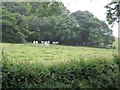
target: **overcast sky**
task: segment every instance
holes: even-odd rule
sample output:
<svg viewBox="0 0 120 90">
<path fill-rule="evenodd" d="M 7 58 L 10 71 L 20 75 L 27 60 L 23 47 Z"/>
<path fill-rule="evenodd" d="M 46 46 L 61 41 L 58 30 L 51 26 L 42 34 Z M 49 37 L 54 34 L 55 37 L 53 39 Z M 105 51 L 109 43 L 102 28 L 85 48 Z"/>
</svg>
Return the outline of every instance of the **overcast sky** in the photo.
<svg viewBox="0 0 120 90">
<path fill-rule="evenodd" d="M 74 12 L 78 10 L 85 11 L 86 10 L 92 13 L 93 15 L 94 13 L 94 17 L 95 16 L 101 20 L 105 21 L 106 19 L 105 20 L 106 16 L 106 9 L 104 8 L 105 4 L 106 6 L 108 2 L 109 4 L 110 0 L 61 0 L 70 12 Z M 116 37 L 118 37 L 118 26 L 116 23 L 112 29 L 113 29 L 113 35 Z"/>
</svg>

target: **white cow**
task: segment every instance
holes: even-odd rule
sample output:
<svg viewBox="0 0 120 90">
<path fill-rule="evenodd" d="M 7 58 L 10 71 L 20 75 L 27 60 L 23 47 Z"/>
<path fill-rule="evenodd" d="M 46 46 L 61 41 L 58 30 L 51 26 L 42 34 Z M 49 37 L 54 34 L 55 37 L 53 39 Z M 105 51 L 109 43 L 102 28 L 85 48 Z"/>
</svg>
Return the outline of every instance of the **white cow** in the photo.
<svg viewBox="0 0 120 90">
<path fill-rule="evenodd" d="M 45 42 L 43 41 L 41 41 L 41 43 L 43 46 Z"/>
<path fill-rule="evenodd" d="M 37 42 L 33 41 L 33 45 L 34 44 Z"/>
<path fill-rule="evenodd" d="M 49 45 L 49 42 L 47 41 L 45 41 L 45 45 Z"/>
<path fill-rule="evenodd" d="M 50 44 L 50 41 L 47 41 L 48 44 Z"/>
<path fill-rule="evenodd" d="M 60 43 L 58 42 L 54 42 L 53 40 L 52 44 L 57 45 Z"/>
<path fill-rule="evenodd" d="M 38 44 L 38 41 L 36 41 L 36 44 Z"/>
<path fill-rule="evenodd" d="M 52 44 L 56 45 L 55 44 L 57 43 L 53 41 Z"/>
<path fill-rule="evenodd" d="M 60 44 L 58 43 L 60 42 L 56 42 L 56 45 Z"/>
<path fill-rule="evenodd" d="M 47 45 L 47 41 L 45 41 L 44 44 Z"/>
<path fill-rule="evenodd" d="M 49 45 L 50 43 L 50 41 L 41 41 L 41 44 L 44 45 Z"/>
</svg>

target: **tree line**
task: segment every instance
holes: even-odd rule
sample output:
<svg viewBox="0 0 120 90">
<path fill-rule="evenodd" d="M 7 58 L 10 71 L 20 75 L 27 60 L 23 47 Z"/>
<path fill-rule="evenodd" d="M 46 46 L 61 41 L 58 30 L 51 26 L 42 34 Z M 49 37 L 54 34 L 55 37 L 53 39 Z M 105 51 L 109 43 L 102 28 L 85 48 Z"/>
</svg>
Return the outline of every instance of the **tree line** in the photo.
<svg viewBox="0 0 120 90">
<path fill-rule="evenodd" d="M 58 2 L 50 1 L 48 2 L 3 2 L 2 5 L 2 38 L 3 42 L 16 43 L 20 43 L 31 42 L 35 40 L 42 41 L 48 40 L 52 42 L 54 41 L 58 41 L 61 45 L 78 45 L 95 46 L 99 46 L 102 42 L 104 45 L 104 47 L 108 45 L 113 43 L 115 39 L 112 31 L 105 22 L 106 21 L 102 21 L 97 18 L 91 13 L 87 11 L 80 11 L 80 10 L 73 13 L 70 13 L 68 9 L 66 8 L 62 2 Z"/>
</svg>

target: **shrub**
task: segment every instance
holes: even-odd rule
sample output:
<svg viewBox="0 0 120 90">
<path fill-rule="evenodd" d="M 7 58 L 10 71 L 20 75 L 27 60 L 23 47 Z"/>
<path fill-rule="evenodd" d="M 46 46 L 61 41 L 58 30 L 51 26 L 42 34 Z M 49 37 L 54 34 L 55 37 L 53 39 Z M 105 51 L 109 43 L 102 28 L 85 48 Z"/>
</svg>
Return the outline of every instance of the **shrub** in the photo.
<svg viewBox="0 0 120 90">
<path fill-rule="evenodd" d="M 39 64 L 29 64 L 24 63 L 14 64 L 10 63 L 10 60 L 13 60 L 7 56 L 3 55 L 2 62 L 3 67 L 2 71 L 3 75 L 3 89 L 10 88 L 50 88 L 116 88 L 116 89 L 120 88 L 119 81 L 120 76 L 118 66 L 117 64 L 113 62 L 109 62 L 105 60 L 98 60 L 98 59 L 87 62 L 89 60 L 80 59 L 76 60 L 76 59 L 69 61 L 69 62 L 57 65 L 47 66 L 47 67 L 43 65 Z M 116 60 L 116 58 L 113 59 Z"/>
</svg>

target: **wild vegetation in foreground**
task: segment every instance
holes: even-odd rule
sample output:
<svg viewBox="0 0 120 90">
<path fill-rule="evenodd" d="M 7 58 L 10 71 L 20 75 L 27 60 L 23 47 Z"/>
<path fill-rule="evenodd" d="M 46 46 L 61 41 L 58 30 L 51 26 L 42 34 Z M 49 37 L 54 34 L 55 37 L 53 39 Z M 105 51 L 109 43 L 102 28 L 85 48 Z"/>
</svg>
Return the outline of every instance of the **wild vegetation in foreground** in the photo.
<svg viewBox="0 0 120 90">
<path fill-rule="evenodd" d="M 119 79 L 120 79 L 120 75 L 119 70 L 120 72 L 119 66 L 120 66 L 119 62 L 120 58 L 116 55 L 115 54 L 117 54 L 117 49 L 102 49 L 98 48 L 82 47 L 69 46 L 51 45 L 47 46 L 43 45 L 23 44 L 9 44 L 3 43 L 3 50 L 2 65 L 3 83 L 3 88 L 54 88 L 114 88 L 119 89 L 120 84 Z M 114 57 L 113 56 L 114 53 Z"/>
<path fill-rule="evenodd" d="M 70 60 L 69 61 L 57 64 L 46 66 L 42 64 L 38 63 L 29 63 L 28 61 L 20 62 L 22 63 L 17 62 L 17 57 L 16 60 L 5 55 L 3 55 L 2 62 L 3 67 L 2 71 L 3 69 L 2 75 L 3 73 L 3 86 L 4 90 L 6 88 L 110 88 L 119 89 L 120 87 L 120 79 L 119 66 L 120 64 L 118 62 L 120 59 L 116 55 L 112 62 L 109 61 L 104 59 L 82 59 L 78 58 Z M 10 61 L 15 61 L 15 63 L 14 63 Z"/>
</svg>

